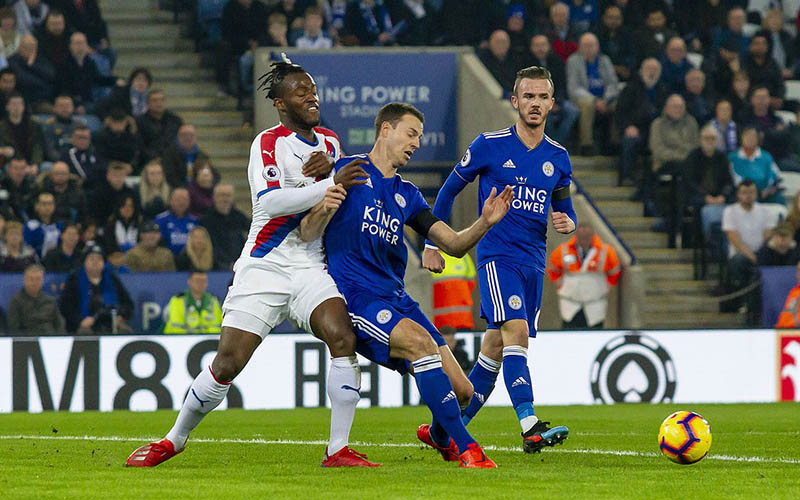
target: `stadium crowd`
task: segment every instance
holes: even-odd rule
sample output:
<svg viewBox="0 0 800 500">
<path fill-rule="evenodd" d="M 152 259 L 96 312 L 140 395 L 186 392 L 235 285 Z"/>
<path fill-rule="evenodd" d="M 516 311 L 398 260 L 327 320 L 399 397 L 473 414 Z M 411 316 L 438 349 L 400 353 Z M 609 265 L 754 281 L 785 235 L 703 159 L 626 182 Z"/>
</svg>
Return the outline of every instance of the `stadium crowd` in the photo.
<svg viewBox="0 0 800 500">
<path fill-rule="evenodd" d="M 800 241 L 800 194 L 787 200 L 781 182 L 782 172 L 800 172 L 800 126 L 795 119 L 784 121 L 787 114 L 800 112 L 800 104 L 787 98 L 785 80 L 800 78 L 800 1 L 710 0 L 192 0 L 192 33 L 199 49 L 213 53 L 220 93 L 252 93 L 253 50 L 259 46 L 323 49 L 344 46 L 470 45 L 506 93 L 510 92 L 517 69 L 535 64 L 551 70 L 557 101 L 548 121 L 547 134 L 579 154 L 619 154 L 619 184 L 639 186 L 633 197 L 644 202 L 645 214 L 663 218 L 653 229 L 681 233 L 687 216 L 697 221 L 697 232 L 683 235 L 684 244 L 701 242 L 720 258 L 729 255 L 728 291 L 740 288 L 753 280 L 755 265 L 795 265 Z M 39 297 L 27 284 L 29 272 L 68 273 L 67 285 L 93 300 L 62 296 L 58 302 L 67 332 L 94 328 L 86 318 L 114 311 L 116 327 L 123 331 L 130 316 L 117 273 L 230 270 L 245 240 L 250 219 L 233 206 L 234 188 L 224 182 L 197 140 L 196 129 L 167 107 L 168 97 L 145 67 L 124 75 L 113 74 L 117 56 L 96 0 L 0 0 L 0 204 L 0 273 L 26 273 L 24 294 Z M 102 258 L 100 273 L 89 263 Z M 782 204 L 783 211 L 764 208 Z M 42 315 L 52 307 L 36 307 Z"/>
</svg>

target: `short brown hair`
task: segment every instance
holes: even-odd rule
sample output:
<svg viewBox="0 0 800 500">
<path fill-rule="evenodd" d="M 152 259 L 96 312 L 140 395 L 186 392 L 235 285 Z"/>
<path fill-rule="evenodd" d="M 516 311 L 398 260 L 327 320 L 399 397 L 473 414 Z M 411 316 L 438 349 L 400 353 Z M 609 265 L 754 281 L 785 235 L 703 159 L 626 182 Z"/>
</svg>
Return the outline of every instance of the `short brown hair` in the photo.
<svg viewBox="0 0 800 500">
<path fill-rule="evenodd" d="M 393 102 L 385 105 L 380 109 L 375 119 L 375 132 L 377 137 L 384 122 L 389 122 L 393 128 L 396 128 L 397 124 L 405 115 L 410 114 L 420 120 L 420 122 L 424 123 L 424 115 L 416 108 L 410 104 L 397 102 Z"/>
<path fill-rule="evenodd" d="M 551 74 L 546 68 L 535 66 L 531 66 L 522 69 L 517 72 L 515 81 L 512 92 L 515 96 L 519 84 L 522 79 L 545 79 L 550 83 L 551 93 L 551 98 L 554 93 L 554 85 Z"/>
</svg>

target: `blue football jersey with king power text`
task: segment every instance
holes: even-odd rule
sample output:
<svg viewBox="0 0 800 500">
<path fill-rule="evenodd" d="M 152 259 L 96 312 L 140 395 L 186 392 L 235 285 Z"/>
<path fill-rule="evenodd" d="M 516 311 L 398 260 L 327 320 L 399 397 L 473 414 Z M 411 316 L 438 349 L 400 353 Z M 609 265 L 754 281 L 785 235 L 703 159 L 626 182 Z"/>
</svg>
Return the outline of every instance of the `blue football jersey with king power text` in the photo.
<svg viewBox="0 0 800 500">
<path fill-rule="evenodd" d="M 343 294 L 355 291 L 367 291 L 381 297 L 398 297 L 404 295 L 404 276 L 408 257 L 403 235 L 404 224 L 429 206 L 416 186 L 397 175 L 387 179 L 369 159 L 367 154 L 340 158 L 334 167 L 338 170 L 355 159 L 365 159 L 369 164 L 361 166 L 369 175 L 368 183 L 350 188 L 344 201 L 328 225 L 324 238 L 328 262 L 328 270 Z"/>
<path fill-rule="evenodd" d="M 517 135 L 516 126 L 493 132 L 483 133 L 474 140 L 454 170 L 465 182 L 471 182 L 479 175 L 479 212 L 494 186 L 499 193 L 507 184 L 514 187 L 514 199 L 508 214 L 481 239 L 477 246 L 478 267 L 494 259 L 503 259 L 534 267 L 543 272 L 546 265 L 546 235 L 551 198 L 554 190 L 571 184 L 572 170 L 568 154 L 565 148 L 545 135 L 540 144 L 530 150 Z"/>
</svg>

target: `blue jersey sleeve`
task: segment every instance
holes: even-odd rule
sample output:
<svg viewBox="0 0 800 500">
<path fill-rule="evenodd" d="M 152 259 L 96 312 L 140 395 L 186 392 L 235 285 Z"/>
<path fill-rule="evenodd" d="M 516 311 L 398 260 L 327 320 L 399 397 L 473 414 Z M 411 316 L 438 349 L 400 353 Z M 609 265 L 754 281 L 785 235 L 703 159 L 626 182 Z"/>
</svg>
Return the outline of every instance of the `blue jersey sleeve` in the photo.
<svg viewBox="0 0 800 500">
<path fill-rule="evenodd" d="M 572 179 L 572 169 L 568 154 L 566 152 L 558 158 L 557 165 L 561 176 L 554 189 L 565 188 L 569 189 Z M 571 197 L 568 197 L 564 199 L 551 201 L 551 206 L 555 211 L 564 213 L 574 222 L 577 228 L 577 216 L 574 210 Z"/>
<path fill-rule="evenodd" d="M 475 178 L 482 174 L 489 163 L 488 158 L 488 152 L 486 146 L 486 140 L 483 135 L 479 135 L 469 146 L 461 160 L 454 169 L 455 174 L 467 183 L 473 182 Z"/>
</svg>

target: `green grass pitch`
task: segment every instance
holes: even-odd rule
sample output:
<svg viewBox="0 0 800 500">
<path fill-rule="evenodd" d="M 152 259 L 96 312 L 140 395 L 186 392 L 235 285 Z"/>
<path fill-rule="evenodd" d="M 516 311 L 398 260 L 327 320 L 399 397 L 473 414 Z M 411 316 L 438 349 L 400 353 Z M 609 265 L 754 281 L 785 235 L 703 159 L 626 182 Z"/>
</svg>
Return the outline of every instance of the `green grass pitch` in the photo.
<svg viewBox="0 0 800 500">
<path fill-rule="evenodd" d="M 329 412 L 321 408 L 278 411 L 218 410 L 209 415 L 194 433 L 185 452 L 154 469 L 127 468 L 122 465 L 130 452 L 148 439 L 162 436 L 173 422 L 176 412 L 0 414 L 0 489 L 4 498 L 321 498 L 572 498 L 681 498 L 772 498 L 799 499 L 800 491 L 800 403 L 732 405 L 642 405 L 538 407 L 540 418 L 570 427 L 570 437 L 563 445 L 532 456 L 521 453 L 518 426 L 511 408 L 485 408 L 468 428 L 500 467 L 496 470 L 463 470 L 455 463 L 446 463 L 433 451 L 417 445 L 415 434 L 417 424 L 427 422 L 430 414 L 424 407 L 358 410 L 351 438 L 358 450 L 384 465 L 377 469 L 324 469 L 319 466 L 328 432 Z M 697 411 L 712 425 L 713 441 L 709 457 L 692 466 L 675 465 L 657 453 L 656 438 L 660 421 L 677 408 Z"/>
</svg>

